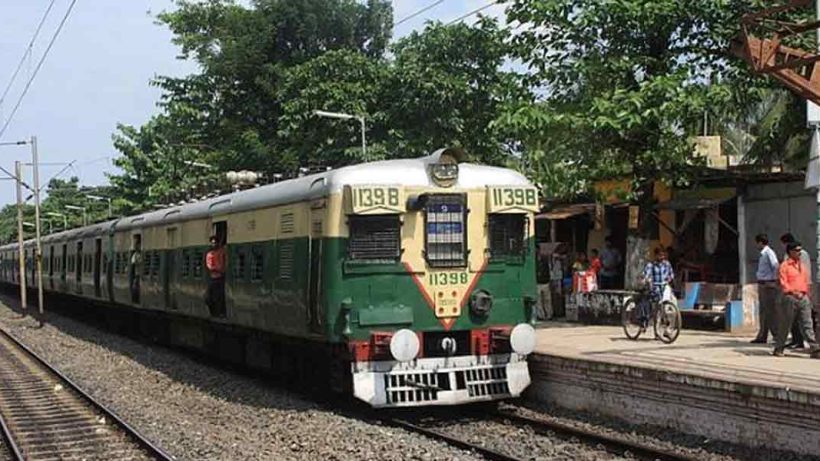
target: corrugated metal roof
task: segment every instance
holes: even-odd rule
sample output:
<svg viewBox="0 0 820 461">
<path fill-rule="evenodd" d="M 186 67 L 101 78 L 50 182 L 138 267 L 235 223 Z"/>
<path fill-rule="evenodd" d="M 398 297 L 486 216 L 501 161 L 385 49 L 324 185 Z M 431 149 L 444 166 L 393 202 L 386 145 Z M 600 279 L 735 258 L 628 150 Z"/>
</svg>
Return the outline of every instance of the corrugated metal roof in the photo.
<svg viewBox="0 0 820 461">
<path fill-rule="evenodd" d="M 582 204 L 573 204 L 557 206 L 550 210 L 536 215 L 535 219 L 560 220 L 587 213 L 594 213 L 596 207 L 595 203 L 584 203 Z"/>
</svg>

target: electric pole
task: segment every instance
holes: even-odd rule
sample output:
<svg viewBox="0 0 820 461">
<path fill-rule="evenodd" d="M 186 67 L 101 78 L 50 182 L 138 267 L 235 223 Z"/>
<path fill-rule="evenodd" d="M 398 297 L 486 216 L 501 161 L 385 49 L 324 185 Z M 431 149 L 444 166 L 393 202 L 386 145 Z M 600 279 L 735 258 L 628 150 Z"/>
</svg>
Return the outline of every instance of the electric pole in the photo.
<svg viewBox="0 0 820 461">
<path fill-rule="evenodd" d="M 35 260 L 37 276 L 38 304 L 38 309 L 41 321 L 44 309 L 43 305 L 44 301 L 42 281 L 42 256 L 41 233 L 40 208 L 40 197 L 39 164 L 37 144 L 37 137 L 32 135 L 31 140 L 33 172 L 33 182 L 35 206 L 35 231 L 36 249 Z"/>
<path fill-rule="evenodd" d="M 21 305 L 23 309 L 27 308 L 26 273 L 23 227 L 23 205 L 22 182 L 22 163 L 19 161 L 15 161 L 15 175 L 17 198 L 17 217 L 18 221 L 17 225 L 18 235 L 18 252 L 19 274 L 18 278 L 20 290 Z"/>
</svg>

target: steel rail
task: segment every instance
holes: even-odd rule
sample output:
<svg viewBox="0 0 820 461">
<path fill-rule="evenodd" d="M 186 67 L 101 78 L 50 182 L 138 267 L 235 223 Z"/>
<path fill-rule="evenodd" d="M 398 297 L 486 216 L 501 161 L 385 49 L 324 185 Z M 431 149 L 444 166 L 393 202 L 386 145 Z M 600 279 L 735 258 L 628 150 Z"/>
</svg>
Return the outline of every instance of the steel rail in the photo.
<svg viewBox="0 0 820 461">
<path fill-rule="evenodd" d="M 381 420 L 390 425 L 404 429 L 424 436 L 434 440 L 438 440 L 457 448 L 476 453 L 491 461 L 523 461 L 523 459 L 509 455 L 478 445 L 463 440 L 432 429 L 426 428 L 402 419 L 394 418 L 384 418 Z"/>
<path fill-rule="evenodd" d="M 2 433 L 2 441 L 5 446 L 0 447 L 0 451 L 4 449 L 8 451 L 13 461 L 25 461 L 19 446 L 15 442 L 12 436 L 9 428 L 2 416 L 0 413 L 0 430 Z"/>
<path fill-rule="evenodd" d="M 621 455 L 628 453 L 632 455 L 643 459 L 663 461 L 698 461 L 700 458 L 679 453 L 673 451 L 635 442 L 621 437 L 602 433 L 564 423 L 529 417 L 501 410 L 495 410 L 491 416 L 501 419 L 509 420 L 515 423 L 529 427 L 542 436 L 551 433 L 574 437 L 589 443 L 604 446 L 609 452 Z"/>
<path fill-rule="evenodd" d="M 0 326 L 0 336 L 7 339 L 23 351 L 38 364 L 55 376 L 66 385 L 82 399 L 115 423 L 125 434 L 136 442 L 145 451 L 147 455 L 161 461 L 171 461 L 175 459 L 146 438 L 137 430 L 128 424 L 113 411 L 95 399 L 66 376 L 3 328 Z M 3 435 L 9 441 L 11 454 L 21 460 L 25 459 L 14 441 L 10 430 L 0 414 L 0 425 L 2 425 Z"/>
</svg>

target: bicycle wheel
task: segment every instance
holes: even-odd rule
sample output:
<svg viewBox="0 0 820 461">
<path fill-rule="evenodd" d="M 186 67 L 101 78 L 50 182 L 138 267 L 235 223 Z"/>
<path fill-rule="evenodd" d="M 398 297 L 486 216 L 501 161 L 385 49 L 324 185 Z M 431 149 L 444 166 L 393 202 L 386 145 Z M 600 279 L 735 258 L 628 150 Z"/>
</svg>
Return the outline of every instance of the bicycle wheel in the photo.
<svg viewBox="0 0 820 461">
<path fill-rule="evenodd" d="M 622 317 L 622 323 L 625 335 L 630 339 L 637 340 L 642 332 L 639 316 L 639 310 L 637 304 L 633 298 L 627 298 L 623 304 Z"/>
<path fill-rule="evenodd" d="M 655 310 L 653 325 L 654 329 L 655 337 L 665 343 L 670 344 L 676 341 L 680 333 L 682 322 L 680 311 L 676 305 L 667 301 L 663 301 Z"/>
</svg>

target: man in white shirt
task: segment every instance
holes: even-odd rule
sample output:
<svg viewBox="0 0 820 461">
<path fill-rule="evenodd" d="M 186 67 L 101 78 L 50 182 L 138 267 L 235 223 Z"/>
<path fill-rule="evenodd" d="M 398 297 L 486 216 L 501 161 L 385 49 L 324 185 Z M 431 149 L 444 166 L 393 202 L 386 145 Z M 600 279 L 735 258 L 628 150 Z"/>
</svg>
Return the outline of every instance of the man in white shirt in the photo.
<svg viewBox="0 0 820 461">
<path fill-rule="evenodd" d="M 756 274 L 756 278 L 758 286 L 759 322 L 759 330 L 755 339 L 750 342 L 763 344 L 767 343 L 769 333 L 771 332 L 773 337 L 775 336 L 774 321 L 778 287 L 778 273 L 779 265 L 777 257 L 775 253 L 769 246 L 768 238 L 766 234 L 758 234 L 755 239 L 757 247 L 760 252 Z"/>
</svg>

